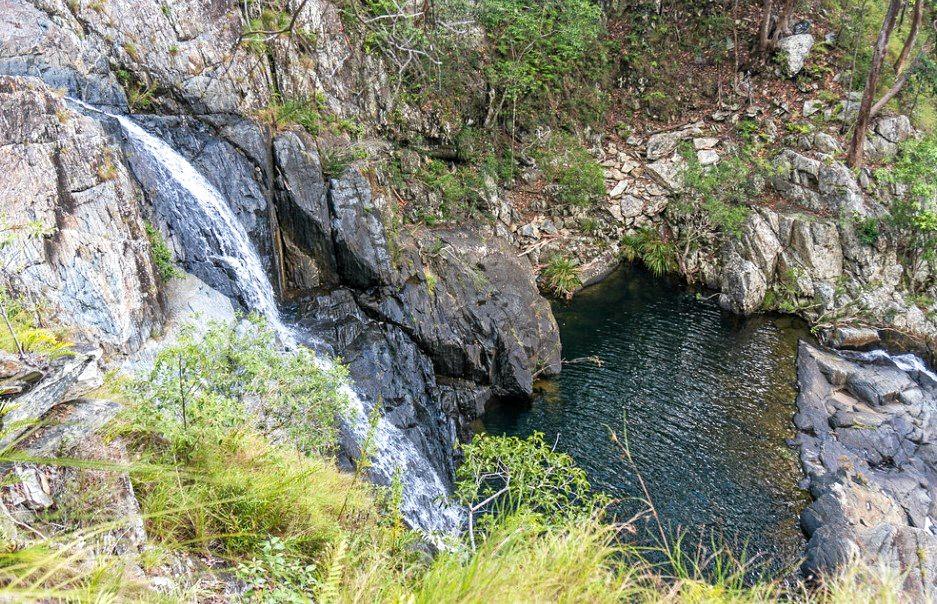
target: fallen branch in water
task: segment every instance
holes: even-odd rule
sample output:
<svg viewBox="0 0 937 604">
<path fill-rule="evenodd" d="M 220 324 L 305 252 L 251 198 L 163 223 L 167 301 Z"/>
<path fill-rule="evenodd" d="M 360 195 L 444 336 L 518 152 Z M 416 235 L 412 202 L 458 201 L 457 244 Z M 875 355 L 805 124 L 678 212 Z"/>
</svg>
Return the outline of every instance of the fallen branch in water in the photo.
<svg viewBox="0 0 937 604">
<path fill-rule="evenodd" d="M 601 367 L 604 365 L 604 361 L 596 355 L 591 356 L 581 357 L 575 359 L 569 360 L 564 360 L 561 362 L 565 365 L 580 364 L 587 363 L 592 364 L 597 367 Z"/>
</svg>

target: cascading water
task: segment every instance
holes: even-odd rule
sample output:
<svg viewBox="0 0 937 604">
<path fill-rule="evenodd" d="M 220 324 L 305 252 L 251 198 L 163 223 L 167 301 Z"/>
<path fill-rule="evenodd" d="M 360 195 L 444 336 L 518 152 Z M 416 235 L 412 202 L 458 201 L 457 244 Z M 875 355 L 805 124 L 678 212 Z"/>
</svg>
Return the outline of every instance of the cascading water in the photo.
<svg viewBox="0 0 937 604">
<path fill-rule="evenodd" d="M 186 267 L 202 280 L 239 301 L 246 309 L 263 315 L 276 330 L 287 345 L 293 345 L 297 335 L 301 339 L 316 338 L 315 334 L 296 334 L 284 324 L 277 307 L 275 294 L 260 257 L 224 196 L 186 159 L 160 138 L 152 134 L 128 117 L 110 114 L 77 100 L 68 99 L 83 108 L 117 120 L 126 136 L 132 151 L 129 155 L 129 163 L 135 175 L 147 192 L 157 214 L 170 228 L 181 245 Z M 369 470 L 376 481 L 389 485 L 396 477 L 404 482 L 400 511 L 411 525 L 429 534 L 444 534 L 453 532 L 461 523 L 461 510 L 449 502 L 445 483 L 402 430 L 381 416 L 372 431 L 368 419 L 372 404 L 365 401 L 346 385 L 345 392 L 350 402 L 350 411 L 342 423 L 345 439 L 352 441 L 358 450 L 366 445 L 373 464 Z M 324 368 L 331 366 L 332 360 L 320 357 L 319 361 Z"/>
<path fill-rule="evenodd" d="M 880 349 L 863 352 L 849 351 L 841 351 L 841 354 L 849 358 L 871 362 L 884 362 L 889 363 L 902 370 L 912 375 L 924 376 L 929 379 L 930 383 L 937 387 L 937 375 L 929 369 L 921 358 L 913 354 L 908 353 L 904 354 L 892 354 Z"/>
</svg>

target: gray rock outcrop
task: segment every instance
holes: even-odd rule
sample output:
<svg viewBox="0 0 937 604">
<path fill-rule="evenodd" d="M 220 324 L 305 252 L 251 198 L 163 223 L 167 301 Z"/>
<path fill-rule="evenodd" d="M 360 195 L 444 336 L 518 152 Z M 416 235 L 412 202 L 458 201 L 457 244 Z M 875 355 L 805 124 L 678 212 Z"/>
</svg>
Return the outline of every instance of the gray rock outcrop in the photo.
<svg viewBox="0 0 937 604">
<path fill-rule="evenodd" d="M 896 361 L 885 355 L 847 358 L 836 353 L 820 350 L 802 341 L 798 351 L 798 380 L 800 389 L 795 420 L 800 457 L 813 502 L 804 511 L 800 520 L 809 540 L 803 569 L 808 576 L 838 570 L 858 558 L 872 565 L 884 564 L 904 577 L 903 590 L 916 601 L 932 600 L 937 594 L 937 540 L 935 518 L 937 507 L 937 457 L 933 453 L 937 444 L 937 379 L 920 365 Z"/>
<path fill-rule="evenodd" d="M 0 77 L 0 170 L 4 175 L 4 186 L 0 188 L 0 223 L 15 236 L 11 244 L 0 250 L 0 263 L 7 286 L 21 295 L 45 303 L 62 324 L 72 326 L 88 340 L 127 352 L 142 345 L 159 323 L 160 311 L 157 295 L 157 281 L 142 217 L 140 189 L 122 161 L 122 153 L 102 124 L 75 111 L 48 88 L 31 79 Z"/>
<path fill-rule="evenodd" d="M 782 67 L 786 75 L 793 77 L 797 75 L 803 68 L 812 48 L 813 48 L 815 41 L 814 37 L 808 33 L 803 33 L 782 38 L 778 42 L 778 49 Z"/>
</svg>

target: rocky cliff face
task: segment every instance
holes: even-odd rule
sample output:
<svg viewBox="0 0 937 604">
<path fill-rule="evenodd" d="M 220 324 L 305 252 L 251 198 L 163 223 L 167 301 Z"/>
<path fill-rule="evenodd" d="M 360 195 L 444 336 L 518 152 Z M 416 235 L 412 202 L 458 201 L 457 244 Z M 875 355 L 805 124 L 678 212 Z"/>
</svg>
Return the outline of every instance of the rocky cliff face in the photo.
<svg viewBox="0 0 937 604">
<path fill-rule="evenodd" d="M 937 538 L 933 533 L 937 495 L 937 467 L 933 453 L 937 436 L 934 411 L 937 406 L 937 378 L 912 359 L 860 356 L 851 359 L 801 343 L 798 355 L 798 380 L 800 388 L 795 423 L 800 432 L 797 439 L 808 488 L 814 500 L 804 511 L 800 520 L 809 540 L 804 570 L 809 575 L 841 568 L 857 556 L 873 565 L 883 564 L 904 575 L 904 589 L 917 601 L 933 601 L 937 587 Z"/>
<path fill-rule="evenodd" d="M 157 281 L 142 220 L 142 192 L 123 162 L 120 148 L 102 124 L 69 108 L 59 95 L 35 80 L 0 77 L 0 121 L 3 125 L 0 143 L 0 168 L 5 176 L 0 191 L 0 217 L 16 239 L 0 253 L 4 276 L 17 291 L 31 299 L 46 302 L 50 314 L 66 325 L 74 326 L 94 341 L 114 350 L 130 351 L 142 345 L 158 327 L 161 315 Z"/>
</svg>

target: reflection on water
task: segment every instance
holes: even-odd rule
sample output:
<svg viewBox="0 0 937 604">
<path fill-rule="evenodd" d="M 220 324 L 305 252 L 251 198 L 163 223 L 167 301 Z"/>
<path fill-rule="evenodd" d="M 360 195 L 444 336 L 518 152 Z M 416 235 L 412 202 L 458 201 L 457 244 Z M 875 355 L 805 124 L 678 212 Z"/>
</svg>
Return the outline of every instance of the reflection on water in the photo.
<svg viewBox="0 0 937 604">
<path fill-rule="evenodd" d="M 771 317 L 738 318 L 725 313 L 680 288 L 657 280 L 642 270 L 628 268 L 579 295 L 572 303 L 553 307 L 562 333 L 564 359 L 583 359 L 565 366 L 561 377 L 539 384 L 539 396 L 529 408 L 498 406 L 487 411 L 483 425 L 489 433 L 525 436 L 539 430 L 586 469 L 594 486 L 623 501 L 614 508 L 619 519 L 629 518 L 642 507 L 634 498 L 641 494 L 632 469 L 623 461 L 609 438 L 609 429 L 621 432 L 625 415 L 631 451 L 663 520 L 671 532 L 684 529 L 695 543 L 714 534 L 741 550 L 769 556 L 774 570 L 797 562 L 805 544 L 796 519 L 805 501 L 797 485 L 801 473 L 785 440 L 792 437 L 796 379 L 795 362 L 797 339 L 810 337 L 802 324 L 791 319 Z M 600 366 L 586 358 L 596 356 Z"/>
</svg>

